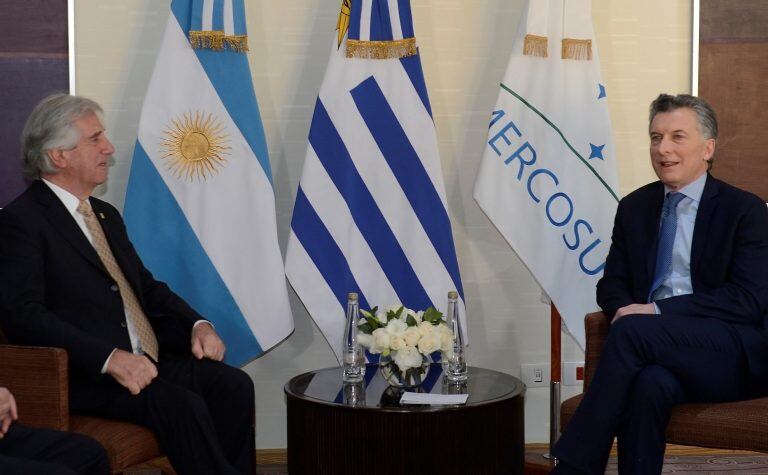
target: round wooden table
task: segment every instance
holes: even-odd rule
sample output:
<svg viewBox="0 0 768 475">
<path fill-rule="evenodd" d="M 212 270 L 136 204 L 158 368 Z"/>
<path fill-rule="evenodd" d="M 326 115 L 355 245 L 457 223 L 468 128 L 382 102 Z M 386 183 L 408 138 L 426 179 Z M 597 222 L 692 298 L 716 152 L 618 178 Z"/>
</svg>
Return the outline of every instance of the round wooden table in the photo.
<svg viewBox="0 0 768 475">
<path fill-rule="evenodd" d="M 473 474 L 524 474 L 524 417 L 523 406 L 525 386 L 519 379 L 500 372 L 470 366 L 468 381 L 462 386 L 445 383 L 440 363 L 432 363 L 428 377 L 418 391 L 442 394 L 468 394 L 467 403 L 462 405 L 402 405 L 398 402 L 403 391 L 388 386 L 379 373 L 377 365 L 369 364 L 366 369 L 366 378 L 363 383 L 342 384 L 341 367 L 329 368 L 302 374 L 291 379 L 285 386 L 287 409 L 288 451 L 288 470 L 291 475 L 314 474 L 389 474 Z"/>
</svg>

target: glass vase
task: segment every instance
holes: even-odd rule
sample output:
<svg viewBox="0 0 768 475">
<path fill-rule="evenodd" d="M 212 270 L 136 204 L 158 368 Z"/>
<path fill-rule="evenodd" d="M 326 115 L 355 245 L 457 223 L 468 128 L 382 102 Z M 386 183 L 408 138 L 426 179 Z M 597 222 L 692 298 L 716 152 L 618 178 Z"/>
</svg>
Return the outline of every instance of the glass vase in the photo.
<svg viewBox="0 0 768 475">
<path fill-rule="evenodd" d="M 417 367 L 409 368 L 403 372 L 395 362 L 396 351 L 392 351 L 388 356 L 381 355 L 379 362 L 379 369 L 382 376 L 390 386 L 403 388 L 416 387 L 422 384 L 427 377 L 432 361 L 431 356 L 421 354 L 421 365 Z"/>
</svg>

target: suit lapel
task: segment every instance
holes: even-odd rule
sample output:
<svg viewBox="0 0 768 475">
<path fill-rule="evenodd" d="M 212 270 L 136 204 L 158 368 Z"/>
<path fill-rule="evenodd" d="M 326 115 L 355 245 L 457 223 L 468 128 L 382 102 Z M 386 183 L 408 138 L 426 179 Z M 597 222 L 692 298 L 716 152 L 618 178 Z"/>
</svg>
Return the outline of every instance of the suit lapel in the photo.
<svg viewBox="0 0 768 475">
<path fill-rule="evenodd" d="M 649 201 L 649 205 L 646 209 L 647 211 L 643 217 L 644 221 L 641 228 L 646 232 L 645 238 L 646 248 L 650 250 L 647 254 L 646 259 L 647 275 L 647 283 L 650 288 L 654 274 L 657 250 L 661 211 L 663 206 L 664 196 L 664 185 L 659 181 L 652 191 Z"/>
<path fill-rule="evenodd" d="M 90 263 L 108 275 L 108 273 L 97 253 L 67 209 L 54 193 L 43 182 L 38 180 L 31 185 L 37 197 L 37 201 L 41 204 L 45 216 L 55 230 Z"/>
<path fill-rule="evenodd" d="M 719 186 L 717 180 L 708 174 L 697 212 L 694 228 L 691 251 L 690 266 L 690 272 L 693 277 L 705 246 L 708 233 L 709 225 L 719 202 L 718 197 Z M 692 277 L 692 285 L 694 283 Z"/>
</svg>

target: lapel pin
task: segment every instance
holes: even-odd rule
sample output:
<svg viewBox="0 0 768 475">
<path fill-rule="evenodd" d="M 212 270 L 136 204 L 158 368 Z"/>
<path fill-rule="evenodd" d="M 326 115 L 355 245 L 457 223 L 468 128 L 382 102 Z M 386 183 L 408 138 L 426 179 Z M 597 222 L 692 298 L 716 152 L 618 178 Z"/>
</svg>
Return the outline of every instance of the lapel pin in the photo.
<svg viewBox="0 0 768 475">
<path fill-rule="evenodd" d="M 101 219 L 105 219 L 105 215 L 104 214 L 100 212 L 99 215 Z"/>
</svg>

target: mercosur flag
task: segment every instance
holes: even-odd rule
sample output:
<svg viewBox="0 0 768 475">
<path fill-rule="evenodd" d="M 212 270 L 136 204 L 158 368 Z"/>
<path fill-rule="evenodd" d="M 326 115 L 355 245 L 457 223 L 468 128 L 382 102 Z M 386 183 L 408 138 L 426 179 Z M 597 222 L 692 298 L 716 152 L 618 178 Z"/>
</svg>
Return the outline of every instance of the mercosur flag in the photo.
<svg viewBox="0 0 768 475">
<path fill-rule="evenodd" d="M 615 153 L 604 84 L 601 79 L 597 50 L 594 38 L 589 0 L 531 0 L 524 15 L 490 123 L 484 154 L 474 188 L 476 201 L 526 265 L 561 313 L 568 330 L 583 348 L 584 342 L 583 319 L 586 313 L 596 310 L 595 286 L 601 276 L 609 246 L 613 220 L 618 200 Z"/>
<path fill-rule="evenodd" d="M 455 290 L 464 298 L 453 241 L 433 120 L 413 30 L 410 7 L 408 0 L 345 0 L 331 47 L 331 56 L 316 104 L 309 136 L 309 144 L 294 208 L 286 258 L 286 275 L 338 357 L 343 335 L 347 292 L 359 292 L 361 309 L 401 304 L 418 311 L 433 306 L 445 312 L 448 291 Z"/>
<path fill-rule="evenodd" d="M 125 214 L 128 231 L 147 267 L 213 323 L 227 346 L 226 362 L 241 366 L 286 338 L 293 330 L 283 264 L 277 240 L 274 195 L 267 148 L 246 55 L 247 46 L 243 0 L 210 1 L 173 0 L 171 12 L 143 106 L 126 197 Z"/>
</svg>

